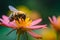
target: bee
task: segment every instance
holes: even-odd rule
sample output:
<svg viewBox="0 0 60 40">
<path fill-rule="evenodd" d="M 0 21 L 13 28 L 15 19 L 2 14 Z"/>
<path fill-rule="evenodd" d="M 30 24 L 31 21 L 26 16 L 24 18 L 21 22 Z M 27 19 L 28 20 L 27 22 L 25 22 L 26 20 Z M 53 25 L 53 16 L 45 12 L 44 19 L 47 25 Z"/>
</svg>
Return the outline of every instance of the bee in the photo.
<svg viewBox="0 0 60 40">
<path fill-rule="evenodd" d="M 19 21 L 19 17 L 21 19 L 24 19 L 25 21 L 26 17 L 26 16 L 24 12 L 20 11 L 19 11 L 15 8 L 12 6 L 10 5 L 8 6 L 11 12 L 12 12 L 9 16 L 10 21 L 17 20 Z"/>
</svg>

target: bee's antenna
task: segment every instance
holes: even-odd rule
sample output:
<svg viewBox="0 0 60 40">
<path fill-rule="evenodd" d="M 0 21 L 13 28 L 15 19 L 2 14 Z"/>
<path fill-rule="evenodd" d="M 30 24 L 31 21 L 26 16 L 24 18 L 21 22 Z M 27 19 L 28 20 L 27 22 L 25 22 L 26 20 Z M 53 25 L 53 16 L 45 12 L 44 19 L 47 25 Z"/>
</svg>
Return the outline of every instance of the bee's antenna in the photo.
<svg viewBox="0 0 60 40">
<path fill-rule="evenodd" d="M 11 11 L 15 12 L 18 11 L 16 8 L 10 5 L 8 6 L 10 10 Z"/>
</svg>

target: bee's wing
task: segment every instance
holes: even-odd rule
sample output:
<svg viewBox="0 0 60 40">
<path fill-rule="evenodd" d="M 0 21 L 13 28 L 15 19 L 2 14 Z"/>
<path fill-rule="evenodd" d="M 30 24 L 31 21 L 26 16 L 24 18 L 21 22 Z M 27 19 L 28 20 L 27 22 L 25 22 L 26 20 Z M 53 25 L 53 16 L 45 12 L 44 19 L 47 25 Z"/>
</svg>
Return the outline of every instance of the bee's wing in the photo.
<svg viewBox="0 0 60 40">
<path fill-rule="evenodd" d="M 10 11 L 15 12 L 19 11 L 15 8 L 13 6 L 9 5 L 8 8 L 9 6 Z"/>
</svg>

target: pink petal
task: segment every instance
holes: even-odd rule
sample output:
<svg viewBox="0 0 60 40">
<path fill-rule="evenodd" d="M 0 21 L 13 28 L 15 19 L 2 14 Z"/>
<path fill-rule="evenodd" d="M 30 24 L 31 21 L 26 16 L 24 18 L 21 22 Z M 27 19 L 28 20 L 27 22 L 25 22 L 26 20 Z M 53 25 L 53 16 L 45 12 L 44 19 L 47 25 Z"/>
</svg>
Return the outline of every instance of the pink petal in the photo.
<svg viewBox="0 0 60 40">
<path fill-rule="evenodd" d="M 35 25 L 37 26 L 25 27 L 28 29 L 34 30 L 44 28 L 48 28 L 46 26 L 48 25 Z"/>
<path fill-rule="evenodd" d="M 0 21 L 1 21 L 3 25 L 7 26 L 7 27 L 15 29 L 15 26 L 13 24 L 9 24 L 9 22 L 7 22 L 2 19 L 0 19 Z"/>
<path fill-rule="evenodd" d="M 2 19 L 0 19 L 0 20 L 2 23 L 3 24 L 7 26 L 8 26 L 8 22 L 6 22 Z"/>
<path fill-rule="evenodd" d="M 38 19 L 34 21 L 33 21 L 31 25 L 31 26 L 34 25 L 35 25 L 42 21 L 42 19 Z"/>
<path fill-rule="evenodd" d="M 7 16 L 3 15 L 2 17 L 4 21 L 9 22 L 9 18 Z"/>
<path fill-rule="evenodd" d="M 12 27 L 12 28 L 16 29 L 17 25 L 16 26 L 15 21 L 13 21 L 9 23 Z"/>
<path fill-rule="evenodd" d="M 8 23 L 6 22 L 2 19 L 0 17 L 0 21 L 4 24 L 4 23 Z"/>
<path fill-rule="evenodd" d="M 48 17 L 51 23 L 54 23 L 53 20 L 49 17 Z"/>
<path fill-rule="evenodd" d="M 38 38 L 42 38 L 41 35 L 39 35 L 35 33 L 32 31 L 27 31 L 31 36 L 38 39 Z"/>
<path fill-rule="evenodd" d="M 57 21 L 56 17 L 54 15 L 53 18 L 54 23 L 58 22 Z"/>
</svg>

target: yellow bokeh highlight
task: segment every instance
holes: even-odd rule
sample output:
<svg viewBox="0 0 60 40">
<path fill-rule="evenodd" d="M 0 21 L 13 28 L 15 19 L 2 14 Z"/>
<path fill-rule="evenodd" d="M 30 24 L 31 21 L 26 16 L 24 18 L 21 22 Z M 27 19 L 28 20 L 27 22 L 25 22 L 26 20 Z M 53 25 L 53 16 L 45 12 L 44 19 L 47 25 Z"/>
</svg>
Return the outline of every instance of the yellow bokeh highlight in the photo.
<svg viewBox="0 0 60 40">
<path fill-rule="evenodd" d="M 46 28 L 48 29 L 44 29 L 42 32 L 42 40 L 56 40 L 57 36 L 55 31 L 52 29 Z"/>
<path fill-rule="evenodd" d="M 31 14 L 30 18 L 33 20 L 35 20 L 41 18 L 41 14 L 40 16 L 39 12 L 35 11 L 32 11 Z"/>
</svg>

